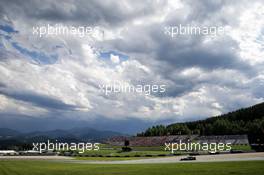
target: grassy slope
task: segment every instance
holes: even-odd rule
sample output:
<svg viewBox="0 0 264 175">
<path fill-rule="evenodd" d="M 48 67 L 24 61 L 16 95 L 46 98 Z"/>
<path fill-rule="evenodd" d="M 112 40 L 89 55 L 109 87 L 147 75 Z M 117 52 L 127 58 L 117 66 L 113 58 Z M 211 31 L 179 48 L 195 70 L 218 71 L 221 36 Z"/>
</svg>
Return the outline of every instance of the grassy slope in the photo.
<svg viewBox="0 0 264 175">
<path fill-rule="evenodd" d="M 76 175 L 74 174 L 83 175 L 110 175 L 114 174 L 131 175 L 166 175 L 170 174 L 185 175 L 211 175 L 212 173 L 215 175 L 222 175 L 233 174 L 246 175 L 250 174 L 259 175 L 264 175 L 264 161 L 234 162 L 203 163 L 189 163 L 167 164 L 160 164 L 128 165 L 100 165 L 78 164 L 54 163 L 43 161 L 0 161 L 0 174 L 3 175 L 63 175 Z"/>
</svg>

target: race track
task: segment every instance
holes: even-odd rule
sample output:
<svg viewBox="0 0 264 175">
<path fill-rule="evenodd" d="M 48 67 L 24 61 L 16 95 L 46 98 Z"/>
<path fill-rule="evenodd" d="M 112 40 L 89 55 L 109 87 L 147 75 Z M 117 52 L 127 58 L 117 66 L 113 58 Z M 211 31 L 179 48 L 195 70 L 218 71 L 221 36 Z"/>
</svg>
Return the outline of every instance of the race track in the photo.
<svg viewBox="0 0 264 175">
<path fill-rule="evenodd" d="M 264 152 L 260 153 L 250 153 L 230 154 L 208 155 L 204 155 L 196 156 L 196 160 L 194 161 L 180 161 L 180 159 L 185 157 L 187 156 L 175 156 L 160 158 L 152 158 L 142 159 L 130 160 L 108 161 L 104 161 L 82 160 L 77 160 L 73 158 L 69 157 L 59 156 L 0 156 L 0 161 L 1 159 L 26 160 L 43 160 L 57 162 L 71 163 L 88 164 L 145 164 L 166 163 L 180 163 L 201 162 L 213 162 L 234 161 L 245 161 L 260 160 L 264 160 Z"/>
</svg>

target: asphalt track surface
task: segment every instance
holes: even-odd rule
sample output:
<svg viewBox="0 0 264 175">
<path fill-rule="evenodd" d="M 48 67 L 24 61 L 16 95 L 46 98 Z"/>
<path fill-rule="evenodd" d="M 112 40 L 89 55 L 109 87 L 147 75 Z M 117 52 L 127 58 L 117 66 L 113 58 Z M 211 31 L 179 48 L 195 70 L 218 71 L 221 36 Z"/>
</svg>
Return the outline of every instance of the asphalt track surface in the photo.
<svg viewBox="0 0 264 175">
<path fill-rule="evenodd" d="M 142 159 L 128 160 L 106 161 L 83 160 L 77 160 L 70 157 L 58 156 L 0 156 L 0 161 L 1 159 L 16 160 L 45 160 L 55 162 L 71 163 L 86 164 L 145 164 L 166 163 L 178 163 L 209 162 L 216 162 L 237 161 L 247 161 L 260 160 L 264 160 L 264 152 L 260 153 L 250 153 L 230 154 L 208 155 L 202 155 L 196 156 L 196 160 L 192 161 L 180 161 L 180 159 L 185 157 L 187 156 L 174 156 L 162 158 L 152 158 Z"/>
</svg>

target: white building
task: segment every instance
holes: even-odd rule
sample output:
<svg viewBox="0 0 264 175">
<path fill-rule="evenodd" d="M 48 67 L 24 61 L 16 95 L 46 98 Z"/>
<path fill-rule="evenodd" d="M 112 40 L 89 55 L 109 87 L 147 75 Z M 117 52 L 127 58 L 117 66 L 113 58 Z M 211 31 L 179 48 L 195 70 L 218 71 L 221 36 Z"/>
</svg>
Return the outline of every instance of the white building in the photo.
<svg viewBox="0 0 264 175">
<path fill-rule="evenodd" d="M 6 155 L 19 155 L 19 153 L 13 150 L 0 150 L 0 156 L 3 155 L 1 156 Z"/>
</svg>

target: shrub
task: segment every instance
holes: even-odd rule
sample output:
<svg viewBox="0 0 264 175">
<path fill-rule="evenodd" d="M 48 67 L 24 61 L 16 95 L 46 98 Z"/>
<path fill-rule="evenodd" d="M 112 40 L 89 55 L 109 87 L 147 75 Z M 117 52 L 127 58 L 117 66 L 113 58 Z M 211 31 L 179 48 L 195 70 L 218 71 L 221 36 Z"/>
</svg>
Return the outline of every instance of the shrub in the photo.
<svg viewBox="0 0 264 175">
<path fill-rule="evenodd" d="M 122 147 L 122 151 L 124 152 L 128 152 L 132 151 L 132 148 L 128 147 Z"/>
</svg>

